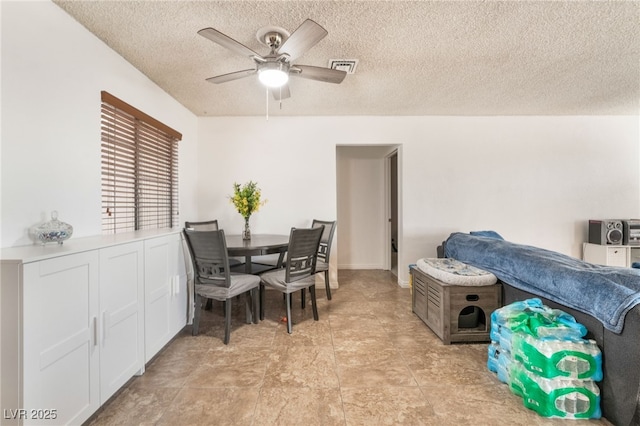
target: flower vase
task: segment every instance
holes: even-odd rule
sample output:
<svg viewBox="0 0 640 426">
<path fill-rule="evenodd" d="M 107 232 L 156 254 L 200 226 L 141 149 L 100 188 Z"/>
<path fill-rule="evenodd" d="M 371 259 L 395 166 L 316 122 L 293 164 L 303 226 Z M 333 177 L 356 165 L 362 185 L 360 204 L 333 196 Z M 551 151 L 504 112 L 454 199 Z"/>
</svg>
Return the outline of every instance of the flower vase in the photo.
<svg viewBox="0 0 640 426">
<path fill-rule="evenodd" d="M 249 217 L 248 216 L 245 220 L 244 228 L 242 234 L 242 239 L 245 240 L 250 240 L 251 238 L 251 233 L 249 221 Z"/>
</svg>

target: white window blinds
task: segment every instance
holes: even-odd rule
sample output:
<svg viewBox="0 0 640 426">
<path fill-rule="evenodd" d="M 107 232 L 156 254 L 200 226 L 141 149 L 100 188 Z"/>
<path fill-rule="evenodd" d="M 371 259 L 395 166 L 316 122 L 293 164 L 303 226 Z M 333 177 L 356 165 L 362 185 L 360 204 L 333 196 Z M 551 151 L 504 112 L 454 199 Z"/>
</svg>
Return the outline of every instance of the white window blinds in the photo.
<svg viewBox="0 0 640 426">
<path fill-rule="evenodd" d="M 182 138 L 181 134 L 105 91 L 100 93 L 102 101 L 101 112 L 102 203 L 102 225 L 103 233 L 110 234 L 144 229 L 167 228 L 178 226 L 178 143 Z"/>
</svg>

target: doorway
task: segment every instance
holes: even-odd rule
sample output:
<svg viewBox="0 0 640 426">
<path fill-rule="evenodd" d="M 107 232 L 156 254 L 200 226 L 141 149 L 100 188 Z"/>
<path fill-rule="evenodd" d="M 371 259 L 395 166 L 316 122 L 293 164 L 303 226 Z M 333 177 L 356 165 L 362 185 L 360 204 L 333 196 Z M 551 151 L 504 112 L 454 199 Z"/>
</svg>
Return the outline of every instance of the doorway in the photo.
<svg viewBox="0 0 640 426">
<path fill-rule="evenodd" d="M 402 262 L 402 235 L 398 230 L 402 229 L 401 210 L 401 145 L 336 145 L 337 221 L 337 247 L 338 269 L 379 269 L 391 271 L 398 276 L 398 267 Z"/>
</svg>

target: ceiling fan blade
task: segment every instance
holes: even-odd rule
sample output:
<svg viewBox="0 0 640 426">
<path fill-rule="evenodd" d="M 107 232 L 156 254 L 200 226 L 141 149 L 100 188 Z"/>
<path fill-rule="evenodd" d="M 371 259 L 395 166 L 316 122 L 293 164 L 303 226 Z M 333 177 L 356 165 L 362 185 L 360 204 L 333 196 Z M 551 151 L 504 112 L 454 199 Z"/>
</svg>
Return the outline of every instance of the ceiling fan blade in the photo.
<svg viewBox="0 0 640 426">
<path fill-rule="evenodd" d="M 197 32 L 198 34 L 228 49 L 241 55 L 250 57 L 251 58 L 256 57 L 261 58 L 261 56 L 249 48 L 239 42 L 216 30 L 212 28 L 205 28 Z"/>
<path fill-rule="evenodd" d="M 324 38 L 328 33 L 324 28 L 315 22 L 309 19 L 307 19 L 300 25 L 280 47 L 277 52 L 281 54 L 285 53 L 289 55 L 289 60 L 291 61 L 300 56 Z"/>
<path fill-rule="evenodd" d="M 284 99 L 290 98 L 291 95 L 290 90 L 288 84 L 286 84 L 278 88 L 270 88 L 269 90 L 273 97 L 276 101 L 280 101 Z"/>
<path fill-rule="evenodd" d="M 290 75 L 325 82 L 337 84 L 341 83 L 344 79 L 347 73 L 341 70 L 336 70 L 328 68 L 305 65 L 293 65 L 290 69 Z"/>
<path fill-rule="evenodd" d="M 221 75 L 220 75 L 205 79 L 210 82 L 218 84 L 239 79 L 247 77 L 252 75 L 256 73 L 256 69 L 245 69 L 247 70 L 238 71 Z"/>
</svg>

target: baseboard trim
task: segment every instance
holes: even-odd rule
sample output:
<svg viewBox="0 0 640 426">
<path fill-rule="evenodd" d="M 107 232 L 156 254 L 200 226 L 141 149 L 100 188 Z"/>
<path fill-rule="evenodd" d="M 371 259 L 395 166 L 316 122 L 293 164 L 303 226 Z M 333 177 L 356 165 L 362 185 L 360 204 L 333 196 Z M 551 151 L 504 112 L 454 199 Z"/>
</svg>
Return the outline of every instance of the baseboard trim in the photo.
<svg viewBox="0 0 640 426">
<path fill-rule="evenodd" d="M 382 264 L 369 264 L 371 265 L 363 264 L 347 264 L 345 265 L 338 265 L 338 269 L 359 270 L 380 270 L 384 269 Z"/>
</svg>

